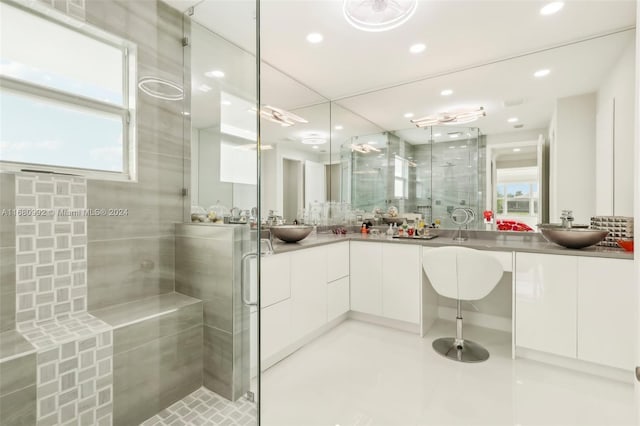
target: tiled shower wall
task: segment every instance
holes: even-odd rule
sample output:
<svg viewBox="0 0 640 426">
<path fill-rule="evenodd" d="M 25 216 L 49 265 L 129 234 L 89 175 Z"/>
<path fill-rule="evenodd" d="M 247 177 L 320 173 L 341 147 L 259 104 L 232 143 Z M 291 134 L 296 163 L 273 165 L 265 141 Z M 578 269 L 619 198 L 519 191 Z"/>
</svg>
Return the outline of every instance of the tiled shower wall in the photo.
<svg viewBox="0 0 640 426">
<path fill-rule="evenodd" d="M 167 292 L 174 291 L 174 223 L 182 221 L 188 205 L 180 190 L 188 185 L 190 154 L 189 132 L 182 131 L 190 127 L 189 118 L 180 114 L 184 109 L 183 102 L 173 102 L 152 98 L 139 91 L 137 106 L 138 179 L 136 183 L 99 180 L 89 180 L 87 184 L 87 208 L 127 208 L 127 216 L 87 217 L 88 309 L 92 310 Z M 86 2 L 86 19 L 89 23 L 134 42 L 138 45 L 138 76 L 154 75 L 189 87 L 189 67 L 184 67 L 184 75 L 187 81 L 183 81 L 182 14 L 158 1 L 139 1 L 114 0 Z M 7 215 L 0 217 L 0 332 L 15 329 L 15 302 L 15 218 Z M 0 173 L 0 204 L 4 210 L 15 208 L 15 177 L 10 174 Z"/>
<path fill-rule="evenodd" d="M 128 210 L 128 216 L 100 217 L 88 217 L 89 288 L 88 307 L 92 310 L 154 295 L 174 291 L 174 223 L 183 221 L 184 208 L 189 208 L 187 198 L 182 197 L 181 188 L 190 186 L 185 180 L 189 175 L 189 132 L 183 132 L 184 126 L 190 127 L 189 117 L 180 113 L 185 110 L 183 103 L 152 98 L 138 91 L 137 118 L 138 156 L 138 183 L 128 183 L 94 180 L 88 181 L 88 208 L 123 208 Z M 89 1 L 86 5 L 86 18 L 89 23 L 136 43 L 138 47 L 138 77 L 152 76 L 166 79 L 189 88 L 189 67 L 183 67 L 182 15 L 161 1 Z M 183 69 L 187 80 L 183 82 Z"/>
<path fill-rule="evenodd" d="M 137 182 L 123 182 L 92 180 L 87 182 L 87 208 L 126 208 L 127 216 L 86 217 L 85 239 L 86 283 L 86 308 L 90 311 L 174 291 L 174 223 L 182 221 L 189 206 L 181 192 L 182 187 L 188 187 L 190 157 L 189 118 L 180 113 L 185 110 L 184 103 L 151 98 L 138 90 L 137 109 L 137 145 L 138 175 Z M 58 384 L 62 379 L 66 390 L 76 389 L 80 394 L 97 391 L 98 403 L 110 404 L 112 397 L 114 415 L 120 415 L 128 400 L 137 395 L 141 405 L 146 406 L 146 400 L 140 400 L 140 389 L 144 388 L 146 397 L 154 400 L 167 391 L 167 387 L 152 380 L 164 371 L 172 371 L 176 348 L 192 347 L 196 344 L 185 344 L 186 334 L 180 333 L 137 346 L 136 351 L 148 350 L 159 358 L 157 369 L 136 376 L 136 384 L 123 366 L 127 366 L 136 355 L 133 350 L 116 353 L 109 367 L 113 373 L 113 395 L 100 391 L 104 377 L 99 375 L 108 367 L 102 357 L 112 346 L 110 330 L 95 338 L 95 347 L 91 346 L 91 337 L 75 340 L 73 346 L 58 346 L 44 357 L 39 352 L 36 363 L 45 370 L 38 369 L 38 385 L 45 387 L 51 384 L 48 367 L 64 375 L 67 367 L 75 362 L 89 370 L 94 361 L 97 375 L 94 379 L 82 376 L 84 387 L 80 388 L 79 373 L 72 377 L 56 377 Z M 181 13 L 158 1 L 86 1 L 85 16 L 87 22 L 136 43 L 138 47 L 138 77 L 149 76 L 164 78 L 189 88 L 189 66 L 183 67 L 183 22 Z M 16 329 L 16 317 L 37 315 L 38 309 L 30 309 L 30 300 L 24 300 L 24 306 L 16 306 L 16 218 L 4 214 L 0 219 L 0 333 Z M 0 173 L 0 205 L 2 209 L 15 209 L 16 179 L 12 174 Z M 38 411 L 41 416 L 56 410 L 64 417 L 73 415 L 67 403 L 64 413 L 49 403 L 45 389 L 39 389 Z M 49 304 L 52 311 L 64 309 L 65 295 L 62 291 L 59 305 L 56 298 Z M 202 384 L 202 373 L 188 377 L 194 389 Z M 73 407 L 76 416 L 85 413 L 89 407 L 79 404 Z M 40 302 L 46 303 L 50 296 L 40 296 Z M 38 330 L 24 329 L 24 333 L 36 334 Z M 94 420 L 105 413 L 93 411 Z M 200 330 L 196 336 L 200 346 L 202 341 Z M 29 358 L 35 369 L 35 353 Z M 45 254 L 43 266 L 50 267 Z M 43 307 L 42 316 L 47 314 L 49 307 Z M 36 394 L 29 386 L 29 395 Z M 90 322 L 91 317 L 80 322 Z"/>
</svg>

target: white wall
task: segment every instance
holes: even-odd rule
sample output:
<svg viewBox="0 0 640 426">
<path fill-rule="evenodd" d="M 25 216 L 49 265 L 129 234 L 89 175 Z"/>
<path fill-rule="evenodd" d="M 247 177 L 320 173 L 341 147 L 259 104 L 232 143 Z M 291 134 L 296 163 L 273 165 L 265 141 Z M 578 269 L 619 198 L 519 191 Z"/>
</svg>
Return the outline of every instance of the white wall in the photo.
<svg viewBox="0 0 640 426">
<path fill-rule="evenodd" d="M 322 154 L 315 154 L 299 150 L 290 146 L 285 142 L 276 144 L 273 150 L 263 151 L 262 174 L 262 198 L 261 202 L 263 215 L 266 217 L 268 210 L 273 210 L 283 214 L 283 159 L 287 158 L 292 160 L 322 162 L 325 156 Z"/>
<path fill-rule="evenodd" d="M 603 81 L 597 94 L 596 131 L 596 161 L 595 165 L 596 175 L 596 215 L 607 215 L 632 216 L 633 212 L 633 154 L 635 115 L 634 97 L 635 61 L 635 43 L 631 42 L 626 48 L 617 62 Z"/>
<path fill-rule="evenodd" d="M 562 210 L 572 210 L 575 218 L 575 223 L 584 224 L 590 223 L 590 218 L 596 213 L 595 204 L 595 130 L 596 98 L 595 93 L 557 99 L 556 107 L 549 133 L 550 161 L 549 196 L 549 221 L 559 223 Z"/>
</svg>

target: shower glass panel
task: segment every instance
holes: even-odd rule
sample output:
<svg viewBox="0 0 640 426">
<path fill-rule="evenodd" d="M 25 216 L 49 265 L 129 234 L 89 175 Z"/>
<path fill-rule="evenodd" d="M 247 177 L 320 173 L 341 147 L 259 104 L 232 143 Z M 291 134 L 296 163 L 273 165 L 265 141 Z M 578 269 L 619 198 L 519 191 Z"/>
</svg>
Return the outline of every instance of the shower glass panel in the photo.
<svg viewBox="0 0 640 426">
<path fill-rule="evenodd" d="M 460 207 L 474 209 L 476 219 L 467 226 L 473 230 L 481 226 L 480 212 L 484 183 L 484 140 L 477 128 L 440 126 L 423 129 L 411 129 L 377 133 L 372 135 L 352 137 L 341 145 L 341 168 L 343 175 L 341 191 L 343 198 L 364 214 L 373 213 L 376 209 L 385 212 L 392 206 L 397 208 L 401 217 L 405 214 L 420 214 L 425 222 L 445 228 L 456 228 L 450 217 L 454 209 Z"/>
<path fill-rule="evenodd" d="M 191 158 L 190 185 L 191 215 L 176 231 L 176 281 L 188 294 L 202 299 L 204 307 L 203 340 L 203 386 L 195 398 L 214 400 L 224 411 L 206 420 L 216 423 L 257 425 L 259 396 L 258 305 L 260 239 L 258 235 L 260 216 L 259 210 L 258 91 L 256 49 L 256 30 L 257 20 L 253 19 L 257 2 L 230 3 L 204 0 L 185 13 L 185 25 L 190 27 L 187 44 L 189 70 L 185 68 L 191 80 L 190 107 L 185 113 L 190 119 Z M 233 26 L 229 26 L 229 16 L 238 11 L 237 7 L 247 8 L 247 20 L 234 19 Z M 244 40 L 243 46 L 237 45 L 237 40 Z"/>
</svg>

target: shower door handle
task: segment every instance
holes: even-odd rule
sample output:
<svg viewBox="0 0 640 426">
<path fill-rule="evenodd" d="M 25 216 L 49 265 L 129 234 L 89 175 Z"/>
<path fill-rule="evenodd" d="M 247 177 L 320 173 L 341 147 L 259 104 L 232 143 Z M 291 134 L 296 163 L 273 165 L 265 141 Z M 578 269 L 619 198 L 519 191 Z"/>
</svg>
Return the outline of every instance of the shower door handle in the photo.
<svg viewBox="0 0 640 426">
<path fill-rule="evenodd" d="M 251 258 L 257 258 L 259 254 L 255 252 L 251 252 L 243 255 L 241 262 L 241 293 L 242 299 L 245 305 L 250 306 L 257 306 L 258 302 L 256 301 L 254 302 L 250 300 L 250 296 L 247 298 L 246 291 L 246 287 L 245 283 L 246 279 L 245 273 L 247 260 Z"/>
</svg>

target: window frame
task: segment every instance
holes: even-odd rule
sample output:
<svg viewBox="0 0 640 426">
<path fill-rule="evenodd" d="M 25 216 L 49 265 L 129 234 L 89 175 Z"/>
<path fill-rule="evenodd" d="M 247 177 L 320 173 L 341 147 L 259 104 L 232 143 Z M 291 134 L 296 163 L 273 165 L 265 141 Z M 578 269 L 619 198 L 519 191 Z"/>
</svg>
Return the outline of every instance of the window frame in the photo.
<svg viewBox="0 0 640 426">
<path fill-rule="evenodd" d="M 122 105 L 115 104 L 17 79 L 0 75 L 0 90 L 22 96 L 39 98 L 63 107 L 68 106 L 95 113 L 119 116 L 122 124 L 122 141 L 123 171 L 112 171 L 86 168 L 0 160 L 0 172 L 41 171 L 82 176 L 88 179 L 133 182 L 138 182 L 136 109 L 137 105 L 137 48 L 136 44 L 65 14 L 45 4 L 36 3 L 30 4 L 8 0 L 2 0 L 5 4 L 31 14 L 40 19 L 44 19 L 105 44 L 119 49 L 122 54 Z"/>
</svg>

